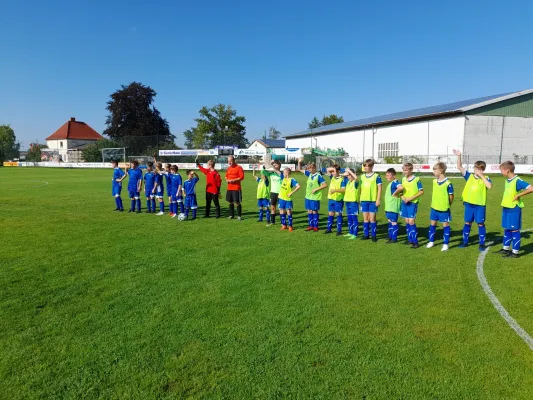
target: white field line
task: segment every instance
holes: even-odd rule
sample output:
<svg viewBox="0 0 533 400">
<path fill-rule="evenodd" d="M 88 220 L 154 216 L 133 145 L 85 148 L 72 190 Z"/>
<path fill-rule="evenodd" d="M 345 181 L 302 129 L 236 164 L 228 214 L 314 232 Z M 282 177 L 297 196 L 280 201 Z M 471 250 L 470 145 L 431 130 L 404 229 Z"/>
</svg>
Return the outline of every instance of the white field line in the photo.
<svg viewBox="0 0 533 400">
<path fill-rule="evenodd" d="M 533 351 L 533 339 L 518 323 L 501 304 L 489 285 L 484 273 L 484 261 L 488 253 L 490 246 L 495 242 L 489 242 L 487 247 L 479 256 L 477 262 L 477 268 L 476 268 L 478 279 L 485 293 L 493 305 L 505 321 L 528 346 Z M 533 229 L 528 229 L 521 232 L 533 231 Z"/>
<path fill-rule="evenodd" d="M 30 188 L 37 188 L 42 187 L 48 185 L 48 182 L 46 181 L 32 181 L 35 182 L 42 182 L 42 184 L 33 186 Z"/>
</svg>

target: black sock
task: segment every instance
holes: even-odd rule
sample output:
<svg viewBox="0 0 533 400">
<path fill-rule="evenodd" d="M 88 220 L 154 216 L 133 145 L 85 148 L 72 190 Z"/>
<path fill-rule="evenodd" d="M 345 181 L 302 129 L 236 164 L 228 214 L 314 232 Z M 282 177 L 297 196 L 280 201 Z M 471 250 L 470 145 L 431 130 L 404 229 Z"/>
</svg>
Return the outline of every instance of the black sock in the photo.
<svg viewBox="0 0 533 400">
<path fill-rule="evenodd" d="M 241 217 L 242 210 L 242 206 L 240 203 L 237 207 L 237 212 L 239 217 Z"/>
<path fill-rule="evenodd" d="M 274 213 L 272 213 L 271 216 L 271 223 L 274 224 L 275 224 L 275 218 L 276 214 Z"/>
<path fill-rule="evenodd" d="M 234 217 L 234 204 L 229 204 L 229 208 L 230 216 L 233 217 Z"/>
</svg>

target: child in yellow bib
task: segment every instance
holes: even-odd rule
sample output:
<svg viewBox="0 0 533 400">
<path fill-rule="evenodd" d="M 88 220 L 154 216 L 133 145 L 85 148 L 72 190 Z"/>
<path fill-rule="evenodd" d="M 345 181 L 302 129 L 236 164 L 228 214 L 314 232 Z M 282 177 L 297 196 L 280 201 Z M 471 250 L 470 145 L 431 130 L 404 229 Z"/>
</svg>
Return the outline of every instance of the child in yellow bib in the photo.
<svg viewBox="0 0 533 400">
<path fill-rule="evenodd" d="M 368 240 L 371 234 L 373 243 L 377 241 L 377 226 L 376 217 L 380 203 L 382 191 L 382 179 L 377 173 L 373 172 L 374 165 L 375 163 L 373 159 L 368 159 L 364 161 L 363 166 L 364 173 L 360 176 L 360 200 L 361 210 L 363 214 L 363 240 Z"/>
<path fill-rule="evenodd" d="M 290 233 L 293 231 L 292 222 L 292 212 L 293 206 L 292 195 L 301 188 L 298 183 L 295 179 L 291 178 L 291 171 L 288 167 L 283 170 L 284 178 L 281 183 L 279 194 L 279 206 L 281 223 L 282 225 L 281 230 L 284 230 L 288 229 Z"/>
<path fill-rule="evenodd" d="M 337 236 L 342 235 L 342 213 L 344 204 L 343 200 L 347 182 L 347 178 L 346 178 L 340 174 L 340 165 L 334 165 L 326 169 L 331 179 L 328 194 L 328 217 L 327 228 L 324 233 L 328 234 L 332 233 L 332 228 L 334 217 L 335 215 L 337 218 Z"/>
<path fill-rule="evenodd" d="M 397 243 L 398 234 L 399 230 L 398 225 L 398 220 L 401 204 L 401 200 L 400 198 L 402 191 L 400 183 L 396 178 L 396 170 L 393 168 L 389 168 L 386 172 L 386 178 L 389 183 L 385 192 L 385 213 L 388 220 L 388 234 L 389 240 L 385 243 Z"/>
<path fill-rule="evenodd" d="M 522 209 L 524 205 L 522 197 L 533 192 L 533 186 L 523 181 L 514 173 L 515 169 L 514 163 L 510 161 L 506 161 L 500 165 L 501 174 L 506 177 L 505 188 L 501 205 L 502 207 L 502 226 L 504 230 L 503 248 L 497 252 L 508 258 L 519 258 L 520 243 L 521 239 L 520 231 L 522 227 L 521 225 Z M 512 243 L 512 251 L 511 248 L 511 241 Z"/>
<path fill-rule="evenodd" d="M 303 159 L 298 159 L 298 167 L 297 171 L 305 174 L 307 178 L 305 201 L 305 205 L 308 215 L 308 227 L 305 231 L 311 231 L 318 232 L 320 203 L 322 199 L 323 191 L 327 186 L 327 184 L 321 174 L 316 169 L 316 165 L 313 161 L 306 166 L 302 167 L 302 163 Z"/>
<path fill-rule="evenodd" d="M 270 204 L 269 200 L 270 194 L 270 183 L 268 177 L 264 174 L 260 174 L 260 176 L 256 176 L 256 166 L 254 163 L 253 170 L 253 176 L 258 184 L 257 191 L 258 220 L 258 222 L 263 222 L 263 215 L 266 211 L 266 218 L 269 223 L 270 221 Z"/>
<path fill-rule="evenodd" d="M 348 223 L 348 234 L 344 236 L 351 240 L 357 239 L 358 229 L 358 219 L 359 197 L 359 185 L 358 178 L 354 169 L 348 168 L 345 171 L 344 176 L 349 180 L 346 184 L 344 196 L 344 201 L 346 206 L 346 210 Z"/>
<path fill-rule="evenodd" d="M 419 199 L 424 193 L 421 180 L 412 173 L 414 168 L 412 163 L 405 163 L 403 166 L 403 171 L 404 177 L 401 183 L 401 187 L 403 191 L 400 214 L 406 220 L 406 228 L 408 241 L 414 249 L 418 248 L 418 233 L 416 225 L 416 216 L 418 208 Z"/>
<path fill-rule="evenodd" d="M 462 166 L 461 152 L 454 149 L 454 153 L 457 157 L 457 167 L 466 181 L 466 184 L 462 194 L 462 198 L 464 206 L 464 214 L 463 243 L 458 247 L 463 248 L 468 246 L 469 237 L 472 224 L 475 220 L 478 226 L 479 238 L 479 251 L 485 250 L 486 226 L 485 227 L 486 211 L 486 203 L 487 191 L 493 187 L 490 178 L 484 176 L 484 171 L 486 168 L 486 163 L 483 161 L 476 161 L 474 164 L 474 171 L 473 175 Z"/>
<path fill-rule="evenodd" d="M 452 183 L 446 178 L 445 173 L 447 168 L 446 164 L 439 162 L 433 166 L 433 174 L 437 178 L 433 180 L 433 187 L 431 207 L 429 234 L 427 248 L 432 248 L 434 245 L 437 222 L 441 222 L 443 226 L 444 236 L 442 251 L 447 251 L 449 248 L 449 243 L 451 231 L 450 225 L 451 219 L 451 210 L 450 208 L 454 198 L 454 191 Z"/>
</svg>

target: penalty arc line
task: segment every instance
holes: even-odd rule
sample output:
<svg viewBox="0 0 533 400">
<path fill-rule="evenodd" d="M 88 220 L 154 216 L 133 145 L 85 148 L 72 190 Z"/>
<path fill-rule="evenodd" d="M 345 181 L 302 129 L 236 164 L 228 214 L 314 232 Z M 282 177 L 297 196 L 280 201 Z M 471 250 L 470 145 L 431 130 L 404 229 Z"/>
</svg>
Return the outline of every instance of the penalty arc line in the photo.
<svg viewBox="0 0 533 400">
<path fill-rule="evenodd" d="M 502 305 L 488 283 L 484 273 L 484 262 L 490 246 L 495 243 L 491 242 L 483 252 L 478 257 L 476 270 L 479 281 L 485 293 L 493 305 L 505 321 L 528 346 L 533 352 L 533 339 L 517 322 Z M 528 229 L 521 232 L 533 231 L 533 229 Z"/>
</svg>

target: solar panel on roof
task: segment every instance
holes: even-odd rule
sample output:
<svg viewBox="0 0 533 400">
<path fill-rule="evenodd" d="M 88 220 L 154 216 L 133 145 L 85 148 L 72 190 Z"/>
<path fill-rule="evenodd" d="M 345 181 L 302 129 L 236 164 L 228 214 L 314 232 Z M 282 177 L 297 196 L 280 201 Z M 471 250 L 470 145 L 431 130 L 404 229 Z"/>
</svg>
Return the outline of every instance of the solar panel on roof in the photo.
<svg viewBox="0 0 533 400">
<path fill-rule="evenodd" d="M 505 96 L 509 95 L 516 92 L 502 94 L 482 97 L 474 99 L 460 101 L 441 105 L 433 106 L 411 110 L 362 119 L 335 124 L 325 126 L 311 130 L 307 130 L 294 134 L 286 136 L 287 137 L 307 135 L 336 130 L 361 127 L 389 122 L 425 116 L 428 116 L 459 111 L 463 108 Z"/>
</svg>

